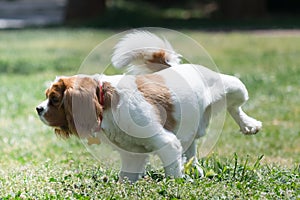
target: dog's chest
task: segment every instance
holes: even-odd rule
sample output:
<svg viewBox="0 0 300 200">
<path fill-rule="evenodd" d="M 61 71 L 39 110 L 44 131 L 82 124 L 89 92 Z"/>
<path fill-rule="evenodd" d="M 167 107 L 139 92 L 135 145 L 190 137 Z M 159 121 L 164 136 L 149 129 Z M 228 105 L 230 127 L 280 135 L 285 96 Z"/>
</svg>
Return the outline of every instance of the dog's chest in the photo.
<svg viewBox="0 0 300 200">
<path fill-rule="evenodd" d="M 101 125 L 102 131 L 103 134 L 108 141 L 115 149 L 119 150 L 132 152 L 137 153 L 147 153 L 152 150 L 147 149 L 145 144 L 145 140 L 143 137 L 139 136 L 134 136 L 134 134 L 137 135 L 138 133 L 133 131 L 129 132 L 128 130 L 124 130 L 124 125 L 120 125 L 120 121 L 118 117 L 113 115 L 117 115 L 110 110 L 109 111 L 105 111 L 103 115 L 103 120 Z M 127 129 L 129 129 L 129 126 L 133 126 L 134 125 L 128 123 L 128 125 Z M 130 120 L 127 121 L 130 122 Z"/>
</svg>

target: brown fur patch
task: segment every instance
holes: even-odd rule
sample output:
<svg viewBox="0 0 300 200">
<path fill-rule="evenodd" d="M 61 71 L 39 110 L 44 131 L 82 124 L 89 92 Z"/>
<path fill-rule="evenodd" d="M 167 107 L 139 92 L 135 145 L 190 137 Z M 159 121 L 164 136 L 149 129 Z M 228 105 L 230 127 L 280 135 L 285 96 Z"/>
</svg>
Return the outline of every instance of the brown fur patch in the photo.
<svg viewBox="0 0 300 200">
<path fill-rule="evenodd" d="M 77 76 L 75 81 L 73 87 L 71 87 L 65 91 L 65 97 L 66 99 L 64 103 L 65 105 L 65 110 L 68 121 L 69 129 L 71 132 L 77 136 L 83 137 L 88 137 L 94 130 L 98 128 L 101 123 L 101 118 L 103 110 L 102 106 L 100 105 L 97 93 L 98 89 L 98 85 L 96 81 L 89 77 L 83 77 Z"/>
<path fill-rule="evenodd" d="M 116 105 L 119 101 L 119 96 L 117 92 L 113 86 L 108 82 L 103 82 L 102 86 L 102 90 L 104 98 L 104 108 L 109 108 L 114 105 Z"/>
<path fill-rule="evenodd" d="M 159 75 L 155 74 L 151 74 L 149 75 L 140 75 L 136 77 L 136 82 L 138 90 L 143 93 L 144 98 L 145 97 L 146 101 L 153 105 L 160 120 L 162 125 L 164 126 L 164 128 L 170 131 L 174 130 L 174 129 L 176 125 L 176 121 L 173 116 L 174 107 L 172 102 L 171 95 L 171 94 L 168 88 L 166 87 L 164 79 Z"/>
<path fill-rule="evenodd" d="M 152 58 L 153 59 L 149 60 L 149 62 L 159 64 L 166 65 L 170 67 L 171 66 L 167 63 L 166 62 L 166 56 L 165 58 L 166 54 L 165 51 L 160 51 L 158 52 L 154 52 L 152 56 Z"/>
<path fill-rule="evenodd" d="M 149 59 L 147 63 L 147 69 L 148 67 L 151 71 L 156 72 L 154 71 L 159 71 L 163 69 L 169 68 L 171 66 L 165 61 L 167 60 L 165 51 L 161 50 L 163 51 L 154 52 L 152 55 L 152 59 Z"/>
</svg>

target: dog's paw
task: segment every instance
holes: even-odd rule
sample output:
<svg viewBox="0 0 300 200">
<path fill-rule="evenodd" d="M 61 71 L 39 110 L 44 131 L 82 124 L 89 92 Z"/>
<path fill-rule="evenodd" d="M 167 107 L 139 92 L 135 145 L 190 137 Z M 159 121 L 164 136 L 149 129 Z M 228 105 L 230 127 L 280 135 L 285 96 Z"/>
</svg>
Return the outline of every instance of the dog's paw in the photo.
<svg viewBox="0 0 300 200">
<path fill-rule="evenodd" d="M 252 135 L 258 133 L 262 128 L 262 122 L 259 121 L 253 118 L 249 117 L 248 118 L 244 120 L 241 126 L 241 132 L 246 135 Z"/>
<path fill-rule="evenodd" d="M 196 176 L 197 174 L 198 178 L 203 178 L 204 176 L 204 171 L 201 166 L 197 165 L 194 166 L 196 171 Z"/>
<path fill-rule="evenodd" d="M 203 178 L 204 176 L 204 171 L 200 165 L 195 157 L 192 157 L 186 164 L 185 162 L 184 169 L 184 174 L 185 174 L 191 177 L 199 178 Z"/>
</svg>

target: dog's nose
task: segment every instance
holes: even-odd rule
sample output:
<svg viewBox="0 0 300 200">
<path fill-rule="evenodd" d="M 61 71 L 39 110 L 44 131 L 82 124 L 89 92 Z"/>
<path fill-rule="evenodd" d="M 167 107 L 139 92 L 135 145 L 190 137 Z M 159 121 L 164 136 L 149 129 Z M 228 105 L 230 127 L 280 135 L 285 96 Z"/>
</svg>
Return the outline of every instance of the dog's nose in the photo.
<svg viewBox="0 0 300 200">
<path fill-rule="evenodd" d="M 36 110 L 39 115 L 41 115 L 43 113 L 44 109 L 42 106 L 38 106 L 37 108 L 36 106 Z"/>
</svg>

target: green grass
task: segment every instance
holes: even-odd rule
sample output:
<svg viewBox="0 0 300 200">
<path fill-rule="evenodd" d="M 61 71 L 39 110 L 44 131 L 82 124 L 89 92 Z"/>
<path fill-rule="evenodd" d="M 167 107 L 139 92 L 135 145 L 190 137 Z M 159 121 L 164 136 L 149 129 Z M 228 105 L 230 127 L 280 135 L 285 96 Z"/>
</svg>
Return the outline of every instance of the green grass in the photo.
<svg viewBox="0 0 300 200">
<path fill-rule="evenodd" d="M 246 84 L 251 98 L 244 108 L 248 113 L 263 121 L 264 129 L 256 136 L 245 136 L 239 133 L 237 126 L 228 115 L 222 134 L 212 153 L 208 157 L 200 159 L 200 164 L 206 172 L 203 179 L 195 178 L 192 169 L 187 168 L 188 176 L 184 179 L 164 179 L 162 170 L 149 166 L 148 177 L 134 184 L 116 184 L 118 171 L 108 160 L 95 160 L 78 139 L 72 138 L 66 141 L 57 138 L 51 129 L 40 122 L 35 112 L 35 106 L 44 99 L 44 90 L 48 82 L 54 79 L 56 75 L 68 75 L 75 74 L 84 58 L 95 46 L 115 32 L 87 29 L 44 29 L 34 30 L 0 31 L 0 134 L 0 198 L 5 199 L 146 199 L 295 199 L 300 199 L 299 167 L 300 161 L 300 108 L 299 104 L 300 62 L 300 35 L 292 35 L 241 33 L 217 33 L 185 32 L 203 45 L 213 58 L 221 72 L 238 76 Z"/>
</svg>

